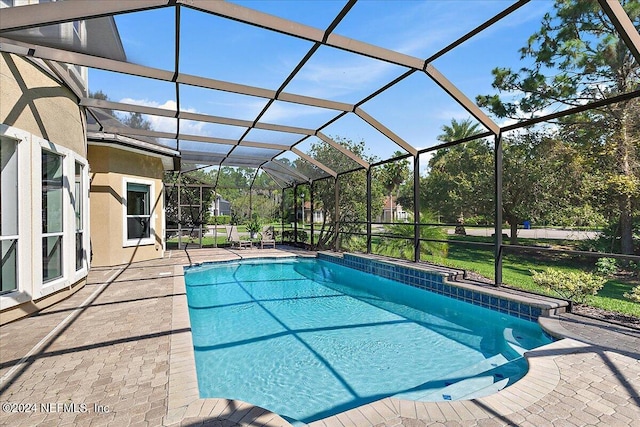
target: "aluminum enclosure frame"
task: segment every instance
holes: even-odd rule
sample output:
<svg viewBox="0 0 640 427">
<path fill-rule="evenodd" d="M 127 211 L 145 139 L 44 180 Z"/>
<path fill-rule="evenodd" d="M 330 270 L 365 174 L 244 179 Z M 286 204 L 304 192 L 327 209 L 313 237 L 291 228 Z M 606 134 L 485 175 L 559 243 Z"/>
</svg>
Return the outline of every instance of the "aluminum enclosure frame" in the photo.
<svg viewBox="0 0 640 427">
<path fill-rule="evenodd" d="M 177 108 L 169 110 L 81 97 L 78 87 L 72 88 L 82 106 L 91 114 L 92 109 L 107 109 L 174 118 L 177 124 L 176 132 L 162 132 L 118 127 L 98 121 L 99 131 L 127 137 L 134 136 L 175 139 L 178 153 L 184 151 L 186 158 L 207 159 L 207 151 L 203 150 L 200 157 L 191 150 L 180 150 L 181 141 L 192 141 L 231 147 L 225 155 L 210 155 L 211 165 L 216 167 L 252 164 L 270 174 L 283 189 L 309 183 L 313 200 L 313 180 L 335 179 L 336 210 L 339 204 L 339 175 L 363 169 L 367 171 L 367 252 L 371 252 L 371 170 L 372 164 L 326 136 L 323 130 L 340 118 L 350 115 L 378 132 L 414 159 L 414 233 L 413 240 L 415 260 L 420 258 L 419 211 L 418 194 L 420 154 L 466 142 L 459 140 L 419 150 L 396 134 L 379 119 L 364 111 L 362 105 L 416 73 L 422 73 L 445 92 L 487 130 L 481 136 L 495 139 L 495 283 L 501 284 L 502 260 L 502 166 L 501 137 L 504 132 L 527 127 L 535 124 L 622 101 L 640 97 L 640 90 L 502 127 L 485 114 L 476 104 L 432 64 L 435 60 L 524 6 L 529 0 L 514 1 L 503 10 L 428 58 L 420 58 L 336 34 L 334 30 L 349 13 L 358 0 L 348 0 L 327 28 L 323 30 L 224 1 L 198 0 L 126 0 L 86 1 L 61 1 L 2 9 L 0 24 L 0 51 L 45 61 L 56 74 L 62 75 L 61 64 L 72 64 L 168 82 L 175 85 Z M 218 80 L 180 72 L 180 51 L 189 48 L 180 42 L 181 8 L 186 8 L 314 43 L 312 47 L 275 90 Z M 79 52 L 13 40 L 11 32 L 40 26 L 149 10 L 172 7 L 175 11 L 175 36 L 174 69 L 166 70 L 136 64 L 126 61 L 98 57 Z M 405 70 L 402 74 L 353 104 L 286 92 L 285 88 L 323 45 L 399 66 Z M 183 111 L 180 104 L 181 85 L 251 96 L 266 99 L 266 104 L 252 121 Z M 317 128 L 291 126 L 261 121 L 268 108 L 277 101 L 325 109 L 333 112 L 335 116 Z M 597 0 L 602 9 L 611 21 L 636 61 L 640 64 L 640 36 L 618 0 Z M 300 150 L 299 145 L 314 136 L 360 166 L 350 171 L 337 171 Z M 190 135 L 180 131 L 181 119 L 245 128 L 242 136 L 236 139 Z M 275 161 L 287 151 L 320 169 L 325 175 L 315 179 Z M 276 143 L 246 139 L 252 129 L 272 131 L 301 136 L 295 143 Z M 233 154 L 239 147 L 276 150 L 277 154 L 267 158 Z"/>
</svg>

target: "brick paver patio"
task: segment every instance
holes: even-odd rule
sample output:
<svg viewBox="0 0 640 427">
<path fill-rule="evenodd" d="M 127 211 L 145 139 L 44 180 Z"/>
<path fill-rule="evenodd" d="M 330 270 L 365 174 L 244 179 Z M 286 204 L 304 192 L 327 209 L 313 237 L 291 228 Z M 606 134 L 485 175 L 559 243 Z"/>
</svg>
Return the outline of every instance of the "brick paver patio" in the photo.
<svg viewBox="0 0 640 427">
<path fill-rule="evenodd" d="M 88 285 L 66 300 L 34 316 L 0 327 L 0 404 L 0 426 L 55 426 L 62 425 L 111 426 L 210 425 L 223 426 L 246 425 L 286 425 L 285 421 L 276 415 L 244 403 L 222 399 L 198 399 L 189 327 L 180 267 L 190 263 L 238 257 L 287 254 L 279 250 L 189 250 L 168 252 L 165 259 L 109 268 L 96 268 L 91 271 Z M 430 425 L 453 426 L 587 426 L 640 426 L 640 331 L 567 315 L 555 320 L 547 319 L 545 325 L 570 337 L 529 353 L 530 372 L 523 380 L 493 396 L 465 402 L 420 403 L 388 398 L 315 423 L 328 426 L 417 426 Z"/>
</svg>

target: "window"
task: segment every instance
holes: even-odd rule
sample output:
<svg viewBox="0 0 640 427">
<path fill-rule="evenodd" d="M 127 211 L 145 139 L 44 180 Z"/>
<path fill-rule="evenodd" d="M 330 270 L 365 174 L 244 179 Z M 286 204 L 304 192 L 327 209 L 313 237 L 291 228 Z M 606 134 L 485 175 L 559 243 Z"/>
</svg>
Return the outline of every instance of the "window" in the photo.
<svg viewBox="0 0 640 427">
<path fill-rule="evenodd" d="M 74 285 L 87 276 L 89 247 L 88 176 L 89 168 L 86 159 L 66 147 L 57 145 L 29 132 L 0 123 L 0 311 L 16 306 L 30 300 L 37 300 Z"/>
<path fill-rule="evenodd" d="M 129 244 L 145 244 L 152 243 L 151 236 L 151 210 L 152 186 L 151 184 L 135 182 L 126 182 L 126 233 L 125 237 Z"/>
<path fill-rule="evenodd" d="M 18 231 L 18 168 L 17 153 L 18 141 L 7 138 L 0 138 L 0 188 L 2 196 L 0 200 L 0 244 L 1 248 L 0 269 L 0 293 L 10 292 L 17 289 Z"/>
<path fill-rule="evenodd" d="M 42 268 L 43 282 L 48 282 L 63 276 L 62 264 L 63 244 L 63 185 L 62 156 L 43 150 L 42 155 L 42 260 L 43 264 Z"/>
<path fill-rule="evenodd" d="M 83 242 L 84 235 L 83 206 L 82 200 L 84 195 L 82 182 L 83 178 L 83 165 L 75 161 L 75 187 L 73 203 L 75 215 L 75 265 L 76 271 L 82 270 L 85 258 L 85 252 Z"/>
</svg>

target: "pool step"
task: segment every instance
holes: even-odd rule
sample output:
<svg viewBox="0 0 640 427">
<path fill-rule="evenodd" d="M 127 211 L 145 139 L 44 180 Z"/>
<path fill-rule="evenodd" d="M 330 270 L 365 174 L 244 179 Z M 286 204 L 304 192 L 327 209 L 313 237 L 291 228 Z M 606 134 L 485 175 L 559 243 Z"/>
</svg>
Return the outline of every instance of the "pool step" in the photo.
<svg viewBox="0 0 640 427">
<path fill-rule="evenodd" d="M 521 356 L 530 349 L 539 346 L 539 340 L 537 337 L 533 337 L 529 334 L 525 332 L 516 330 L 511 328 L 505 328 L 503 332 L 503 336 L 505 341 L 509 348 L 513 350 Z"/>
<path fill-rule="evenodd" d="M 486 390 L 486 394 L 491 394 L 505 387 L 508 383 L 508 379 L 492 372 L 498 368 L 511 362 L 501 354 L 498 354 L 473 365 L 446 375 L 449 380 L 445 379 L 437 380 L 433 382 L 434 387 L 425 389 L 426 384 L 396 395 L 397 398 L 422 401 L 434 401 L 455 400 L 462 399 L 469 395 L 477 393 L 481 390 Z"/>
<path fill-rule="evenodd" d="M 509 382 L 509 378 L 504 378 L 487 386 L 482 388 L 478 388 L 466 394 L 459 397 L 458 400 L 465 400 L 478 398 L 490 395 L 496 393 L 501 390 L 507 386 Z"/>
<path fill-rule="evenodd" d="M 479 390 L 486 389 L 494 385 L 494 377 L 491 375 L 482 375 L 468 378 L 457 382 L 422 397 L 417 400 L 426 401 L 436 401 L 459 400 L 465 396 L 476 392 Z"/>
</svg>

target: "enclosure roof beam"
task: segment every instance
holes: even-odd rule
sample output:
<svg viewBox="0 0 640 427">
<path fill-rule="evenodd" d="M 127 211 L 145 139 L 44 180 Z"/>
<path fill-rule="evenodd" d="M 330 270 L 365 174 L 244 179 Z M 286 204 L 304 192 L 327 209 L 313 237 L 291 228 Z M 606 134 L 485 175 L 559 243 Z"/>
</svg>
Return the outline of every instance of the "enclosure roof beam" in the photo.
<svg viewBox="0 0 640 427">
<path fill-rule="evenodd" d="M 55 61 L 43 60 L 46 64 L 53 72 L 58 78 L 62 80 L 67 87 L 80 99 L 84 96 L 85 92 L 76 82 L 71 76 L 67 68 L 61 64 Z"/>
<path fill-rule="evenodd" d="M 277 183 L 276 178 L 282 181 L 287 185 L 291 185 L 293 183 L 297 181 L 291 177 L 293 176 L 288 176 L 263 166 L 263 170 L 267 173 L 268 173 Z M 284 186 L 280 187 L 284 189 Z"/>
<path fill-rule="evenodd" d="M 242 154 L 244 155 L 227 155 L 226 159 L 246 159 L 248 160 L 257 162 L 262 164 L 270 160 L 271 159 L 264 156 L 252 156 L 246 155 Z"/>
<path fill-rule="evenodd" d="M 212 165 L 201 166 L 197 166 L 197 167 L 194 165 L 195 166 L 189 169 L 175 169 L 177 170 L 179 174 L 184 174 L 200 170 L 210 166 Z"/>
<path fill-rule="evenodd" d="M 118 126 L 103 126 L 104 132 L 112 133 L 116 133 L 124 135 L 141 136 L 153 138 L 176 139 L 179 137 L 176 133 L 156 131 L 136 128 L 130 128 L 123 125 L 122 127 Z"/>
<path fill-rule="evenodd" d="M 313 45 L 284 80 L 280 86 L 276 91 L 276 97 L 269 100 L 258 114 L 253 123 L 244 133 L 240 138 L 241 142 L 247 136 L 251 129 L 257 128 L 260 120 L 272 106 L 276 99 L 286 100 L 294 95 L 284 93 L 285 88 L 295 77 L 321 46 L 321 42 L 315 42 Z M 346 15 L 350 9 L 354 6 L 357 0 L 348 0 L 341 10 L 326 30 L 323 39 L 324 41 Z M 295 133 L 301 128 L 287 127 L 286 130 Z M 344 107 L 345 110 L 352 109 L 353 105 L 343 104 L 347 107 Z M 308 136 L 316 133 L 310 129 L 310 132 L 302 132 Z M 291 146 L 295 146 L 306 139 L 305 137 Z M 291 98 L 290 101 L 296 101 L 296 98 Z M 265 129 L 263 123 L 260 128 Z M 266 130 L 273 130 L 267 127 Z M 329 103 L 332 101 L 324 101 Z M 280 129 L 285 130 L 285 128 Z"/>
<path fill-rule="evenodd" d="M 425 63 L 430 63 L 473 37 L 520 8 L 532 0 L 518 0 L 513 4 L 467 33 L 426 59 Z"/>
<path fill-rule="evenodd" d="M 302 152 L 298 149 L 292 146 L 291 151 L 300 157 L 312 164 L 321 169 L 328 174 L 334 177 L 337 177 L 337 173 L 330 168 L 306 154 Z"/>
<path fill-rule="evenodd" d="M 355 105 L 346 103 L 318 98 L 313 97 L 282 92 L 274 99 L 292 103 L 327 109 L 349 112 L 353 111 Z"/>
<path fill-rule="evenodd" d="M 271 164 L 275 165 L 279 168 L 281 168 L 293 175 L 295 175 L 304 180 L 304 181 L 311 182 L 311 178 L 308 177 L 295 169 L 292 168 L 285 164 L 281 163 L 276 160 L 271 160 L 271 162 L 267 163 L 264 167 L 270 167 L 272 170 L 275 169 Z"/>
<path fill-rule="evenodd" d="M 316 136 L 351 159 L 367 169 L 369 168 L 370 164 L 345 147 L 339 144 L 321 132 L 317 132 Z"/>
<path fill-rule="evenodd" d="M 598 0 L 602 9 L 606 13 L 624 41 L 634 57 L 637 63 L 640 64 L 640 35 L 619 1 L 617 0 Z"/>
<path fill-rule="evenodd" d="M 276 179 L 277 177 L 270 171 L 263 169 L 264 171 L 271 180 L 275 183 L 279 190 L 284 188 L 284 184 L 288 183 L 287 182 L 281 178 L 277 178 L 280 179 L 284 182 L 282 184 Z"/>
<path fill-rule="evenodd" d="M 197 113 L 184 111 L 180 111 L 178 117 L 179 119 L 188 120 L 199 121 L 217 124 L 227 125 L 241 127 L 246 127 L 250 126 L 251 122 L 246 120 L 236 119 L 232 118 L 209 115 L 201 113 Z"/>
<path fill-rule="evenodd" d="M 207 153 L 192 151 L 183 151 L 181 154 L 184 162 L 193 162 L 204 163 L 217 164 L 220 162 L 223 155 L 207 154 Z"/>
<path fill-rule="evenodd" d="M 500 131 L 500 127 L 492 120 L 471 100 L 463 93 L 439 71 L 433 66 L 433 65 L 428 64 L 425 69 L 425 73 L 430 77 L 446 92 L 485 127 L 495 135 L 498 135 Z"/>
<path fill-rule="evenodd" d="M 263 148 L 284 151 L 288 151 L 290 147 L 287 145 L 275 144 L 271 143 L 257 142 L 243 140 L 237 145 L 242 146 L 258 148 Z"/>
<path fill-rule="evenodd" d="M 288 184 L 290 184 L 294 182 L 298 182 L 294 176 L 285 174 L 269 168 L 270 167 L 263 166 L 262 169 L 266 172 L 275 177 Z M 312 182 L 309 180 L 305 181 L 303 182 Z"/>
<path fill-rule="evenodd" d="M 416 149 L 401 138 L 374 118 L 367 113 L 361 108 L 357 107 L 355 111 L 356 115 L 357 115 L 367 123 L 373 127 L 388 138 L 406 151 L 410 153 L 415 156 L 417 153 L 417 149 Z"/>
<path fill-rule="evenodd" d="M 98 57 L 86 54 L 74 52 L 28 43 L 13 40 L 9 38 L 4 37 L 0 39 L 0 50 L 6 52 L 13 53 L 21 56 L 38 58 L 51 60 L 74 65 L 83 66 L 137 76 L 150 78 L 169 82 L 173 81 L 173 72 L 111 59 Z M 64 3 L 66 2 L 56 2 L 51 4 Z M 77 2 L 72 1 L 68 3 L 73 4 Z M 16 9 L 29 6 L 23 6 L 15 8 Z M 8 8 L 9 11 L 14 8 Z"/>
<path fill-rule="evenodd" d="M 501 130 L 502 133 L 544 122 L 548 122 L 559 118 L 580 113 L 584 111 L 592 110 L 617 103 L 637 98 L 640 98 L 640 89 L 634 91 L 625 93 L 585 104 L 542 116 L 540 116 L 502 127 Z"/>
<path fill-rule="evenodd" d="M 105 127 L 105 131 L 115 133 L 150 137 L 155 138 L 177 139 L 200 142 L 237 146 L 239 142 L 236 140 L 228 139 L 178 133 L 163 132 L 150 130 L 124 127 L 117 127 L 111 126 L 109 127 Z M 289 150 L 289 146 L 285 145 L 249 141 L 241 141 L 240 146 L 278 150 Z"/>
<path fill-rule="evenodd" d="M 182 5 L 219 16 L 235 20 L 247 24 L 275 31 L 280 33 L 323 44 L 343 50 L 402 66 L 422 70 L 424 66 L 424 60 L 394 51 L 335 34 L 331 34 L 326 38 L 325 31 L 289 20 L 261 12 L 232 3 L 228 2 L 201 0 L 176 0 Z"/>
<path fill-rule="evenodd" d="M 285 177 L 289 176 L 290 177 L 297 177 L 304 182 L 311 182 L 312 180 L 311 178 L 292 168 L 273 160 L 268 162 L 263 165 L 263 169 L 268 169 Z M 283 168 L 284 172 L 279 170 L 278 168 Z"/>
<path fill-rule="evenodd" d="M 172 118 L 176 117 L 176 111 L 162 108 L 143 106 L 132 104 L 103 100 L 92 98 L 82 98 L 80 104 L 81 106 L 107 109 L 153 115 Z M 216 116 L 206 114 L 181 111 L 177 114 L 177 118 L 187 120 L 201 121 L 211 123 L 241 127 L 250 127 L 254 125 L 252 121 Z M 257 123 L 254 127 L 258 129 L 276 131 L 304 135 L 313 135 L 317 132 L 312 129 L 299 127 L 289 126 L 267 123 Z"/>
<path fill-rule="evenodd" d="M 17 7 L 3 8 L 2 12 L 3 18 L 0 22 L 0 32 L 5 32 L 40 26 L 72 21 L 109 16 L 117 14 L 154 9 L 169 6 L 172 2 L 168 0 L 111 0 L 107 1 L 64 1 L 25 5 Z"/>
<path fill-rule="evenodd" d="M 201 151 L 185 150 L 181 150 L 181 154 L 185 156 L 207 156 L 216 157 L 220 159 L 225 158 L 226 154 L 220 153 L 209 153 Z M 236 156 L 226 157 L 226 159 L 230 159 L 232 160 L 236 158 L 245 159 L 250 161 L 254 161 L 260 163 L 265 163 L 265 157 L 253 156 L 249 156 L 243 155 L 241 156 Z"/>
<path fill-rule="evenodd" d="M 132 104 L 111 101 L 84 97 L 80 101 L 80 106 L 97 108 L 121 111 L 138 113 L 166 117 L 175 118 L 176 114 L 176 110 L 172 110 L 155 107 L 144 106 Z"/>
<path fill-rule="evenodd" d="M 277 131 L 287 133 L 297 134 L 304 135 L 310 135 L 308 136 L 314 135 L 316 131 L 312 129 L 299 127 L 289 126 L 258 122 L 254 126 L 254 128 L 264 130 Z"/>
<path fill-rule="evenodd" d="M 273 90 L 180 73 L 177 74 L 171 71 L 105 58 L 17 41 L 5 37 L 0 39 L 0 50 L 24 56 L 51 60 L 81 66 L 126 74 L 140 77 L 144 77 L 169 82 L 175 82 L 192 86 L 200 87 L 262 98 L 278 100 L 315 107 L 349 112 L 354 109 L 354 105 L 345 103 L 307 96 L 282 92 L 278 94 Z"/>
<path fill-rule="evenodd" d="M 500 128 L 492 121 L 470 100 L 430 64 L 425 64 L 425 60 L 334 34 L 327 34 L 321 30 L 231 3 L 223 2 L 213 2 L 206 0 L 177 0 L 178 4 L 270 30 L 305 39 L 362 55 L 418 70 L 424 70 L 430 77 L 471 114 L 496 135 Z M 283 93 L 277 94 L 274 91 L 194 76 L 179 74 L 176 77 L 173 73 L 169 81 L 175 81 L 186 84 L 271 99 L 277 99 L 300 104 L 345 111 L 354 111 L 353 105 L 299 95 Z M 76 63 L 72 61 L 63 60 L 63 62 Z"/>
</svg>

